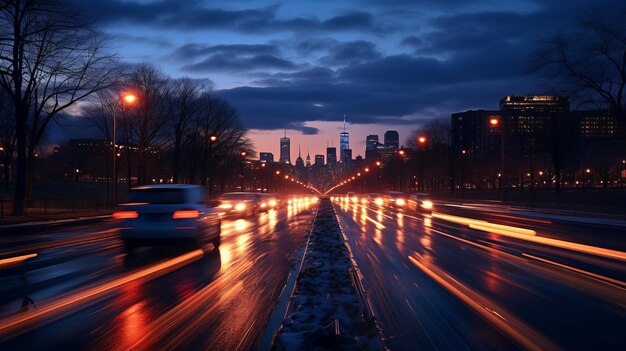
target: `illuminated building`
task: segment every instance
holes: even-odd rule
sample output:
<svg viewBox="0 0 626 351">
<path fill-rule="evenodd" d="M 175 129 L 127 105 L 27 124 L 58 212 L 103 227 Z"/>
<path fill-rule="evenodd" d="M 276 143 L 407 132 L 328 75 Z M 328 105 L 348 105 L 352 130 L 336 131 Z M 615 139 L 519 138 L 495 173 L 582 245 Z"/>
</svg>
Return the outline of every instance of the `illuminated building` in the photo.
<svg viewBox="0 0 626 351">
<path fill-rule="evenodd" d="M 279 158 L 280 163 L 285 163 L 289 164 L 291 163 L 290 158 L 290 140 L 291 139 L 286 136 L 286 130 L 285 132 L 285 136 L 281 138 L 280 139 L 280 160 Z"/>
<path fill-rule="evenodd" d="M 344 117 L 344 123 L 343 132 L 340 133 L 340 161 L 343 162 L 347 162 L 352 159 L 351 158 L 351 152 L 350 150 L 350 155 L 348 157 L 347 150 L 349 150 L 349 134 L 346 130 L 346 124 L 345 115 Z"/>
</svg>

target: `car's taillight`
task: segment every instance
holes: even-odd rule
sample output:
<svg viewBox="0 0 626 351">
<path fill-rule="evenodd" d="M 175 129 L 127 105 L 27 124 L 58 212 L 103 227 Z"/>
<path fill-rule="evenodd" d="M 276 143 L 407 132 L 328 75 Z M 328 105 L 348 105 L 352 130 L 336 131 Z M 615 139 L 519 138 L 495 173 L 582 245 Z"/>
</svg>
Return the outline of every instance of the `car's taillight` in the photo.
<svg viewBox="0 0 626 351">
<path fill-rule="evenodd" d="M 196 210 L 177 210 L 179 211 L 175 211 L 172 217 L 174 219 L 183 219 L 198 218 L 200 213 Z"/>
<path fill-rule="evenodd" d="M 138 218 L 139 216 L 138 212 L 134 211 L 118 211 L 113 213 L 113 218 L 116 219 L 131 219 Z"/>
</svg>

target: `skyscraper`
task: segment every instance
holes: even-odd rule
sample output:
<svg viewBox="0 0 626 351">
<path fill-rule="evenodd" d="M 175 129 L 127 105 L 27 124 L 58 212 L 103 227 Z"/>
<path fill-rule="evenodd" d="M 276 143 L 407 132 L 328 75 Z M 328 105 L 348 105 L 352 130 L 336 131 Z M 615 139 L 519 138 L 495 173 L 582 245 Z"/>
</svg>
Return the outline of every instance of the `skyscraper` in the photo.
<svg viewBox="0 0 626 351">
<path fill-rule="evenodd" d="M 368 135 L 366 138 L 366 147 L 365 156 L 366 160 L 370 160 L 378 158 L 377 147 L 379 143 L 378 135 Z"/>
<path fill-rule="evenodd" d="M 324 164 L 324 155 L 315 155 L 315 161 L 314 166 L 317 167 L 322 167 Z"/>
<path fill-rule="evenodd" d="M 298 151 L 298 156 L 295 163 L 295 167 L 298 169 L 300 169 L 304 168 L 304 162 L 301 156 L 300 145 Z"/>
<path fill-rule="evenodd" d="M 344 117 L 344 125 L 343 132 L 340 133 L 340 158 L 341 162 L 348 162 L 347 156 L 347 152 L 346 151 L 344 151 L 349 149 L 349 134 L 346 130 L 346 125 L 345 114 Z"/>
<path fill-rule="evenodd" d="M 337 163 L 337 154 L 336 147 L 327 147 L 327 164 L 333 164 Z"/>
<path fill-rule="evenodd" d="M 306 165 L 306 167 L 311 167 L 311 162 L 310 153 L 307 147 Z"/>
<path fill-rule="evenodd" d="M 273 163 L 274 161 L 274 156 L 272 153 L 266 152 L 260 152 L 260 161 L 264 163 Z"/>
<path fill-rule="evenodd" d="M 280 163 L 291 163 L 290 160 L 290 140 L 291 139 L 286 136 L 286 130 L 285 132 L 285 136 L 281 138 L 280 139 L 280 160 L 279 158 Z"/>
<path fill-rule="evenodd" d="M 385 132 L 384 137 L 384 143 L 385 147 L 393 149 L 398 149 L 399 147 L 399 135 L 397 131 L 394 131 L 390 130 Z"/>
</svg>

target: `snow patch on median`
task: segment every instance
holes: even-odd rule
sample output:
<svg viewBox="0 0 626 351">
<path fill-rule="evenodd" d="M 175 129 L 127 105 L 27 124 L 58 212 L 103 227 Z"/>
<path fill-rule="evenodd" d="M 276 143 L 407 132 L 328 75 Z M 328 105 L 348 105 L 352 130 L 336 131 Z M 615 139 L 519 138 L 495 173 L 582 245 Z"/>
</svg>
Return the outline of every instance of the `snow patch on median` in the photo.
<svg viewBox="0 0 626 351">
<path fill-rule="evenodd" d="M 290 301 L 288 313 L 275 339 L 274 350 L 319 350 L 323 349 L 346 350 L 378 350 L 380 345 L 375 322 L 364 320 L 362 308 L 351 279 L 350 272 L 352 267 L 348 251 L 341 238 L 341 232 L 329 199 L 324 199 L 320 205 L 311 235 L 303 266 L 297 278 L 296 287 Z"/>
</svg>

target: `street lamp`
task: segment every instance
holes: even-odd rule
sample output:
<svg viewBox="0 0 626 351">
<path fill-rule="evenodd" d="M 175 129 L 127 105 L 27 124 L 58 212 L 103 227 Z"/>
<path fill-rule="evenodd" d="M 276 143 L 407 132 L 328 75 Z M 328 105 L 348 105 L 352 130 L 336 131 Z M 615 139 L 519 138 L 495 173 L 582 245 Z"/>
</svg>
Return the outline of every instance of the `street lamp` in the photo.
<svg viewBox="0 0 626 351">
<path fill-rule="evenodd" d="M 113 165 L 112 164 L 113 172 L 113 199 L 114 205 L 117 204 L 117 171 L 116 164 L 118 154 L 117 150 L 116 137 L 116 116 L 118 107 L 123 103 L 130 105 L 134 104 L 137 99 L 136 95 L 129 93 L 124 93 L 115 103 L 113 109 L 113 134 L 112 138 L 113 144 L 113 159 L 112 157 Z"/>
<path fill-rule="evenodd" d="M 242 192 L 244 188 L 243 187 L 244 169 L 245 161 L 245 156 L 248 154 L 244 151 L 240 152 L 240 154 L 242 157 L 241 169 L 240 180 L 240 186 Z"/>
<path fill-rule="evenodd" d="M 504 198 L 505 192 L 504 179 L 505 181 L 504 159 L 505 129 L 502 124 L 500 131 L 501 132 L 500 139 L 501 166 L 500 173 L 501 173 L 500 180 L 500 186 L 503 198 Z M 501 122 L 501 118 L 497 117 L 492 117 L 488 120 L 490 125 L 493 129 L 500 127 Z"/>
</svg>

